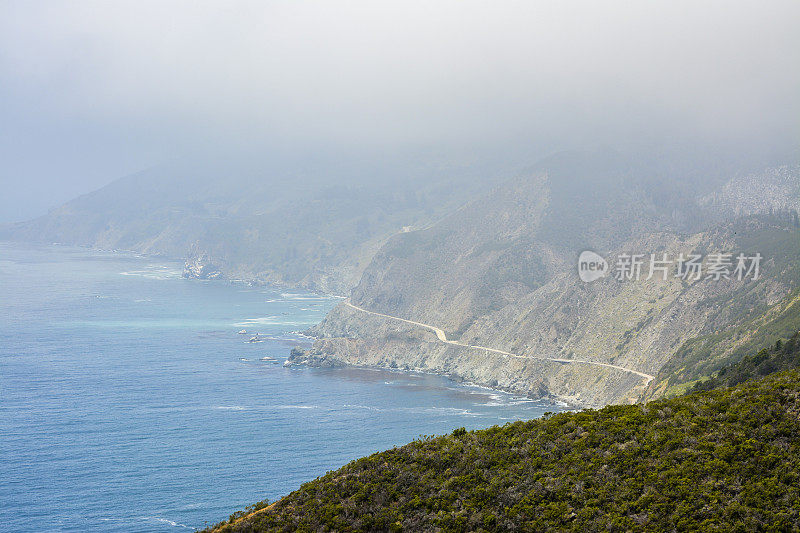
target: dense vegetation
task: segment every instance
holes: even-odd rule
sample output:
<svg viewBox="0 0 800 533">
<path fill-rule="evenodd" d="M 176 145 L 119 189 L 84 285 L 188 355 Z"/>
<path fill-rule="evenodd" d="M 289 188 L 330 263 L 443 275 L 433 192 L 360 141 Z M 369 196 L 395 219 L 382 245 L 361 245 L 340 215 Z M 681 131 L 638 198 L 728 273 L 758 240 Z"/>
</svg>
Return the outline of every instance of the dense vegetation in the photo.
<svg viewBox="0 0 800 533">
<path fill-rule="evenodd" d="M 421 439 L 407 445 L 363 458 L 311 482 L 276 503 L 250 513 L 240 513 L 216 527 L 222 532 L 274 531 L 512 531 L 516 530 L 625 531 L 663 531 L 686 530 L 723 531 L 797 531 L 800 527 L 800 372 L 791 370 L 736 385 L 640 405 L 618 406 L 560 414 L 473 432 L 458 430 L 447 436 Z M 713 384 L 736 382 L 743 376 L 763 373 L 772 360 L 775 369 L 797 359 L 797 335 L 788 342 L 726 371 Z"/>
<path fill-rule="evenodd" d="M 704 391 L 723 386 L 733 386 L 751 379 L 768 375 L 776 372 L 800 367 L 800 333 L 796 333 L 786 342 L 778 340 L 773 347 L 763 349 L 756 354 L 745 357 L 735 364 L 721 368 L 716 375 L 707 380 L 696 383 L 692 391 Z"/>
</svg>

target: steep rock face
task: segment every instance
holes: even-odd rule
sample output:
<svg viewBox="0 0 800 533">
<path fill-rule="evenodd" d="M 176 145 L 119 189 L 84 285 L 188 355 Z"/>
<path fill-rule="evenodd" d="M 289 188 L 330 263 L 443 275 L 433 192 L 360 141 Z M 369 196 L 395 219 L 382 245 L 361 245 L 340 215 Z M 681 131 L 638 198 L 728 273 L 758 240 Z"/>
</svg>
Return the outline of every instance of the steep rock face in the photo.
<svg viewBox="0 0 800 533">
<path fill-rule="evenodd" d="M 406 314 L 454 332 L 464 332 L 477 317 L 504 307 L 536 289 L 559 273 L 572 270 L 579 251 L 587 249 L 608 251 L 633 236 L 663 228 L 677 228 L 681 224 L 672 220 L 668 210 L 655 205 L 632 180 L 625 162 L 607 154 L 593 154 L 589 156 L 572 155 L 545 162 L 525 176 L 512 180 L 428 229 L 394 236 L 375 257 L 352 293 L 353 301 L 376 311 Z"/>
<path fill-rule="evenodd" d="M 798 177 L 800 173 L 800 165 L 785 165 L 780 167 L 770 168 L 757 174 L 750 174 L 733 178 L 718 190 L 701 198 L 700 203 L 714 211 L 724 214 L 735 213 L 741 215 L 761 213 L 768 211 L 800 211 L 800 181 Z"/>
<path fill-rule="evenodd" d="M 310 364 L 352 364 L 433 371 L 485 385 L 538 394 L 544 393 L 584 405 L 636 401 L 647 394 L 641 373 L 659 377 L 648 384 L 662 391 L 672 377 L 661 375 L 680 350 L 691 372 L 710 371 L 741 351 L 743 330 L 754 332 L 760 328 L 757 317 L 776 312 L 800 285 L 798 231 L 789 213 L 758 215 L 709 227 L 702 224 L 710 219 L 690 197 L 671 194 L 665 197 L 648 193 L 648 184 L 634 181 L 625 166 L 601 158 L 563 167 L 559 161 L 508 183 L 428 229 L 396 235 L 377 254 L 352 293 L 351 302 L 365 310 L 441 328 L 448 340 L 512 353 L 522 358 L 509 358 L 495 352 L 442 343 L 431 330 L 341 306 L 310 332 L 319 337 L 305 361 Z M 764 256 L 759 279 L 681 279 L 671 270 L 665 281 L 657 276 L 649 280 L 646 263 L 640 281 L 621 281 L 609 276 L 591 283 L 581 282 L 577 274 L 577 255 L 586 248 L 601 253 L 613 264 L 619 253 L 666 254 L 674 260 L 681 254 L 760 253 Z M 728 331 L 731 338 L 702 356 L 686 347 L 693 339 Z M 559 363 L 545 358 L 600 363 L 624 369 L 581 363 Z"/>
<path fill-rule="evenodd" d="M 428 330 L 371 315 L 340 305 L 318 326 L 310 331 L 319 337 L 310 351 L 290 358 L 290 363 L 318 366 L 355 365 L 444 374 L 454 379 L 505 390 L 524 393 L 536 398 L 550 397 L 578 405 L 601 405 L 623 401 L 635 401 L 642 392 L 645 381 L 641 376 L 617 369 L 583 364 L 572 364 L 533 357 L 528 359 L 508 357 L 481 349 L 442 343 Z M 594 387 L 583 387 L 586 382 L 591 382 Z"/>
<path fill-rule="evenodd" d="M 198 279 L 217 279 L 222 277 L 222 272 L 209 255 L 201 250 L 195 245 L 190 250 L 184 265 L 183 274 L 183 278 Z"/>
</svg>

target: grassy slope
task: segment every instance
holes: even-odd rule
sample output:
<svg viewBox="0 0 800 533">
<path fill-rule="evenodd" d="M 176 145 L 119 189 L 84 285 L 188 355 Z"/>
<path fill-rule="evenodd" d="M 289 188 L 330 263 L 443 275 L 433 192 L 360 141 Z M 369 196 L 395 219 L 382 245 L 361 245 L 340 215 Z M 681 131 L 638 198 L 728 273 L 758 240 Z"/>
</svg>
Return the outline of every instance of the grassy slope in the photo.
<svg viewBox="0 0 800 533">
<path fill-rule="evenodd" d="M 797 530 L 800 525 L 800 373 L 792 370 L 738 385 L 642 405 L 620 406 L 562 414 L 532 421 L 426 439 L 364 458 L 310 482 L 273 505 L 218 526 L 218 531 L 368 531 L 383 530 L 504 531 L 519 530 L 626 531 L 649 530 Z"/>
<path fill-rule="evenodd" d="M 714 309 L 709 320 L 709 331 L 684 343 L 658 373 L 656 381 L 651 387 L 654 397 L 679 395 L 690 389 L 695 382 L 706 379 L 723 367 L 734 363 L 781 338 L 787 338 L 800 328 L 800 263 L 796 260 L 800 252 L 800 231 L 792 226 L 780 231 L 774 228 L 755 231 L 734 227 L 730 230 L 738 232 L 737 248 L 748 254 L 760 253 L 770 262 L 758 283 L 752 283 L 733 293 L 726 293 L 698 302 L 699 307 Z M 789 292 L 772 305 L 766 303 L 770 287 L 776 286 L 792 287 Z M 769 221 L 769 217 L 761 217 L 762 221 Z"/>
<path fill-rule="evenodd" d="M 758 350 L 759 346 L 768 345 L 778 339 L 789 337 L 800 328 L 800 290 L 794 290 L 791 294 L 761 314 L 741 325 L 724 330 L 719 333 L 696 338 L 686 342 L 660 373 L 656 379 L 666 383 L 664 396 L 671 397 L 682 394 L 689 390 L 697 383 L 703 382 L 714 375 L 721 369 L 742 360 Z"/>
</svg>

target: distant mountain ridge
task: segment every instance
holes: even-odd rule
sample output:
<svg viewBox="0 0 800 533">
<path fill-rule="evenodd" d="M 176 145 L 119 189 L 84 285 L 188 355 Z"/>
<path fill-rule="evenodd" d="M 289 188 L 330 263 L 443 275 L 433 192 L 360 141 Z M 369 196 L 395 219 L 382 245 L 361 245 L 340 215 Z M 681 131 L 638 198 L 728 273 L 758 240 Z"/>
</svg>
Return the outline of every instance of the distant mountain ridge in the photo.
<svg viewBox="0 0 800 533">
<path fill-rule="evenodd" d="M 389 159 L 341 161 L 329 158 L 318 161 L 250 161 L 224 157 L 210 165 L 177 161 L 118 180 L 101 189 L 75 199 L 37 219 L 0 229 L 0 238 L 72 244 L 107 249 L 122 249 L 186 260 L 188 276 L 253 280 L 282 286 L 345 294 L 355 285 L 372 256 L 389 237 L 407 227 L 422 227 L 435 221 L 462 204 L 485 186 L 484 172 L 430 158 L 404 163 Z"/>
<path fill-rule="evenodd" d="M 800 231 L 800 166 L 791 165 L 698 180 L 697 173 L 608 150 L 558 153 L 513 176 L 429 158 L 409 162 L 396 159 L 285 161 L 226 159 L 203 165 L 179 161 L 128 177 L 72 201 L 35 220 L 4 228 L 0 238 L 64 243 L 185 258 L 189 277 L 241 279 L 344 295 L 357 307 L 339 306 L 309 332 L 318 338 L 311 350 L 291 356 L 291 364 L 373 366 L 434 372 L 484 385 L 595 406 L 674 394 L 735 361 L 754 348 L 800 328 Z M 765 257 L 759 280 L 721 280 L 617 281 L 612 275 L 591 283 L 581 283 L 576 272 L 578 254 L 591 250 L 613 261 L 620 254 L 665 254 L 760 253 Z M 444 343 L 429 329 L 413 326 L 410 322 L 432 325 L 456 343 Z M 593 365 L 563 364 L 560 360 L 591 361 Z M 656 376 L 645 384 L 640 375 Z M 510 361 L 503 352 L 521 356 Z M 381 314 L 408 322 L 380 318 Z"/>
<path fill-rule="evenodd" d="M 800 283 L 800 231 L 795 210 L 778 211 L 765 204 L 763 214 L 738 215 L 732 206 L 724 215 L 722 201 L 710 209 L 696 192 L 638 178 L 636 169 L 624 159 L 598 153 L 548 159 L 526 176 L 511 180 L 427 229 L 393 236 L 374 258 L 351 295 L 352 302 L 363 309 L 440 327 L 449 337 L 467 345 L 485 346 L 524 356 L 584 360 L 615 365 L 658 376 L 645 390 L 637 376 L 607 368 L 559 364 L 542 360 L 506 360 L 494 353 L 438 343 L 431 333 L 402 323 L 390 323 L 341 305 L 310 332 L 319 338 L 312 349 L 292 361 L 315 365 L 350 364 L 437 372 L 480 384 L 538 395 L 548 394 L 580 405 L 596 406 L 664 395 L 672 388 L 708 373 L 738 357 L 768 330 L 774 335 L 789 334 L 800 326 L 800 315 L 792 302 Z M 673 258 L 694 253 L 764 253 L 765 261 L 759 280 L 685 280 L 669 275 L 667 281 L 619 281 L 610 276 L 590 284 L 579 281 L 576 271 L 578 253 L 589 249 L 611 258 L 623 254 L 667 254 Z M 768 186 L 771 177 L 800 183 L 797 166 L 747 177 Z M 710 334 L 719 340 L 709 351 L 694 344 Z M 783 205 L 795 205 L 794 189 L 788 187 Z M 685 365 L 671 366 L 677 355 Z"/>
</svg>

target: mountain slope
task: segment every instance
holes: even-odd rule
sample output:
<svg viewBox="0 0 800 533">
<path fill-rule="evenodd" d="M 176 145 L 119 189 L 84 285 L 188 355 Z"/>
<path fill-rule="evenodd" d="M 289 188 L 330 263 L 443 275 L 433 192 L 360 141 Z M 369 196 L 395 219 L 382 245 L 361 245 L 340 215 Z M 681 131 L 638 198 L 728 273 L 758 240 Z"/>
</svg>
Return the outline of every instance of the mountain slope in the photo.
<svg viewBox="0 0 800 533">
<path fill-rule="evenodd" d="M 509 361 L 496 353 L 437 343 L 431 333 L 405 324 L 392 323 L 340 306 L 310 332 L 319 338 L 307 355 L 293 357 L 292 362 L 323 365 L 348 364 L 435 371 L 477 383 L 538 395 L 549 394 L 578 404 L 595 406 L 639 400 L 646 395 L 641 378 L 614 369 L 553 363 L 543 358 L 594 361 L 655 375 L 665 369 L 648 394 L 663 394 L 666 388 L 715 370 L 752 346 L 718 342 L 696 373 L 668 366 L 682 346 L 698 338 L 728 331 L 739 342 L 745 328 L 754 342 L 766 340 L 756 332 L 791 302 L 793 291 L 799 288 L 800 233 L 794 212 L 721 217 L 720 202 L 714 210 L 701 208 L 692 192 L 679 184 L 676 191 L 636 176 L 641 172 L 624 159 L 602 154 L 564 156 L 546 161 L 523 177 L 512 180 L 425 230 L 396 235 L 377 253 L 352 293 L 351 302 L 365 310 L 436 326 L 461 344 L 482 346 L 531 358 L 526 361 Z M 681 279 L 670 272 L 666 280 L 647 278 L 646 266 L 640 281 L 620 281 L 611 276 L 591 283 L 581 283 L 576 273 L 578 253 L 588 249 L 601 253 L 613 264 L 619 253 L 666 254 L 673 259 L 695 253 L 763 254 L 760 279 Z M 774 333 L 795 327 L 790 319 Z M 800 174 L 793 168 L 791 177 L 800 184 Z"/>
</svg>

